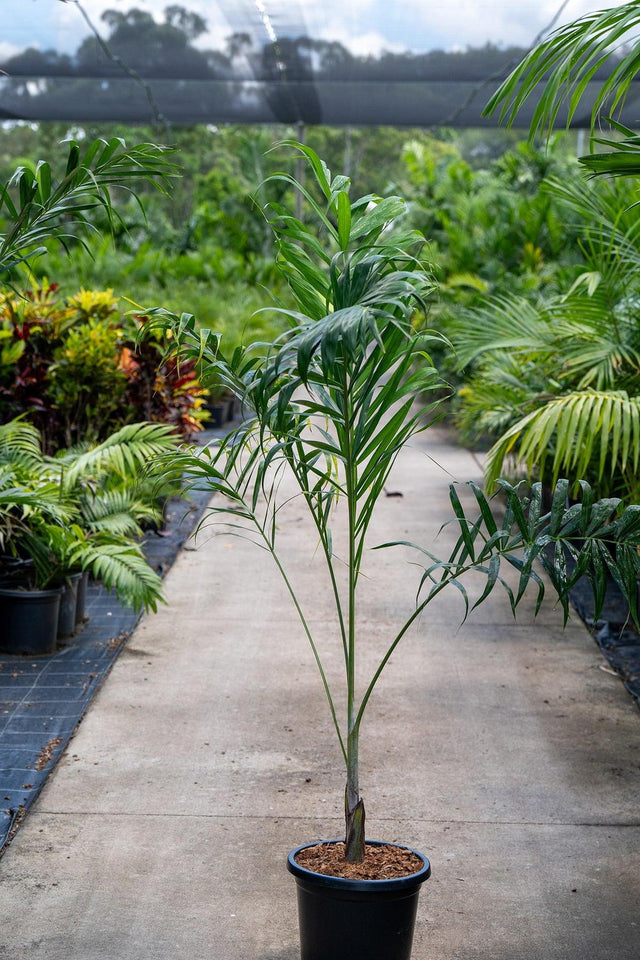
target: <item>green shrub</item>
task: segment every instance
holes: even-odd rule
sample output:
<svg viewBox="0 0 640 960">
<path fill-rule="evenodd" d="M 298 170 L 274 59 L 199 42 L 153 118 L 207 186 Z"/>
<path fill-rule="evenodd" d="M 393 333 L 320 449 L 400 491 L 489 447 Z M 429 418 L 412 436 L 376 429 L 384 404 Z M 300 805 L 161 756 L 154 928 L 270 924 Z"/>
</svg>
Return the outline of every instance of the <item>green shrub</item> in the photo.
<svg viewBox="0 0 640 960">
<path fill-rule="evenodd" d="M 68 447 L 81 438 L 93 439 L 102 435 L 104 426 L 113 421 L 124 400 L 127 387 L 127 377 L 119 365 L 119 344 L 121 332 L 109 323 L 99 319 L 92 319 L 71 329 L 61 345 L 54 350 L 52 363 L 48 373 L 48 397 L 57 411 L 64 434 L 65 443 Z"/>
<path fill-rule="evenodd" d="M 138 350 L 136 342 L 140 320 L 120 311 L 112 290 L 81 290 L 70 298 L 61 297 L 56 283 L 44 287 L 21 295 L 9 293 L 0 299 L 0 424 L 23 415 L 40 431 L 45 451 L 51 452 L 83 442 L 99 442 L 123 425 L 143 420 L 171 425 L 181 434 L 189 437 L 201 428 L 204 417 L 204 395 L 191 364 L 177 364 L 166 344 L 157 339 L 148 341 Z"/>
</svg>

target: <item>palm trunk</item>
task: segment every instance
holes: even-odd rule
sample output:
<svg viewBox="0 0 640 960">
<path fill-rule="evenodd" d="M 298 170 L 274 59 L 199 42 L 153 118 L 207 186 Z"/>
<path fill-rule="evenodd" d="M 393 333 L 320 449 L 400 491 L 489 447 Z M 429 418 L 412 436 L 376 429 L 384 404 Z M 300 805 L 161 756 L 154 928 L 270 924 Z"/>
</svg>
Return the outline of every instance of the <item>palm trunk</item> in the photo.
<svg viewBox="0 0 640 960">
<path fill-rule="evenodd" d="M 359 795 L 358 776 L 358 737 L 357 732 L 349 736 L 347 744 L 347 782 L 345 792 L 345 859 L 351 863 L 360 863 L 364 860 L 365 840 L 365 810 L 363 800 Z"/>
</svg>

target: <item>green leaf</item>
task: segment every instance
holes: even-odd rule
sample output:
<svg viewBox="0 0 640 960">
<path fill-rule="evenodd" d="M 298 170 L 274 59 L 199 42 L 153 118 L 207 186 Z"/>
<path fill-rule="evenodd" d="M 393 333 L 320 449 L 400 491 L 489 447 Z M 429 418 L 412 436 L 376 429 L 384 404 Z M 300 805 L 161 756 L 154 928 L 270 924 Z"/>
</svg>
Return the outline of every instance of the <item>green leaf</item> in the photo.
<svg viewBox="0 0 640 960">
<path fill-rule="evenodd" d="M 328 167 L 324 161 L 309 147 L 297 141 L 289 139 L 286 139 L 276 144 L 273 149 L 277 149 L 280 147 L 290 147 L 304 156 L 308 161 L 314 173 L 317 182 L 327 200 L 331 198 L 331 184 L 330 186 L 331 175 Z"/>
<path fill-rule="evenodd" d="M 397 197 L 389 197 L 379 201 L 371 210 L 362 215 L 353 223 L 351 231 L 351 239 L 355 241 L 371 234 L 377 234 L 388 224 L 395 220 L 406 212 L 406 202 Z"/>
<path fill-rule="evenodd" d="M 36 179 L 38 183 L 40 202 L 45 203 L 50 199 L 52 190 L 51 166 L 45 161 L 38 161 L 36 168 Z"/>
<path fill-rule="evenodd" d="M 568 481 L 560 478 L 557 482 L 553 491 L 550 518 L 550 531 L 552 536 L 557 536 L 561 529 L 565 516 L 568 494 Z"/>
<path fill-rule="evenodd" d="M 534 94 L 539 95 L 530 126 L 531 139 L 538 133 L 549 133 L 555 124 L 561 107 L 566 104 L 566 127 L 574 119 L 588 85 L 598 69 L 615 53 L 621 57 L 610 75 L 603 81 L 591 104 L 591 129 L 595 129 L 602 112 L 607 106 L 611 111 L 621 107 L 639 68 L 640 61 L 636 45 L 632 43 L 619 55 L 619 45 L 628 39 L 628 33 L 640 23 L 640 13 L 636 2 L 628 2 L 620 6 L 591 13 L 558 28 L 531 50 L 501 85 L 485 107 L 484 115 L 499 114 L 500 119 L 512 124 L 527 99 Z"/>
<path fill-rule="evenodd" d="M 78 144 L 71 140 L 69 147 L 69 150 L 66 169 L 66 176 L 68 176 L 78 168 L 80 157 L 80 148 Z"/>
<path fill-rule="evenodd" d="M 338 231 L 340 246 L 343 251 L 346 251 L 350 241 L 351 221 L 351 207 L 348 194 L 342 191 L 338 194 L 337 201 L 338 223 Z"/>
</svg>

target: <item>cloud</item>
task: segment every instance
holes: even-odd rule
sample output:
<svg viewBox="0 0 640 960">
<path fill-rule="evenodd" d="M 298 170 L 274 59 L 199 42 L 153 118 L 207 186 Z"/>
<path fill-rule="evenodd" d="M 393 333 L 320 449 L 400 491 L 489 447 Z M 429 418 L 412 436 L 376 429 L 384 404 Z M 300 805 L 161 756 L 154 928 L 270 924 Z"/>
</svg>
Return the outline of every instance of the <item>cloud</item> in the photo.
<svg viewBox="0 0 640 960">
<path fill-rule="evenodd" d="M 383 50 L 400 51 L 408 49 L 422 51 L 437 48 L 450 50 L 483 45 L 488 42 L 529 46 L 539 32 L 552 21 L 560 6 L 560 0 L 519 0 L 518 4 L 505 0 L 448 0 L 444 3 L 426 0 L 348 0 L 263 0 L 273 22 L 301 18 L 300 28 L 312 36 L 341 42 L 355 54 L 376 54 Z M 71 53 L 90 32 L 76 3 L 62 0 L 0 0 L 3 14 L 3 48 L 15 50 L 31 45 Z M 254 11 L 252 3 L 235 6 L 235 0 L 217 3 L 213 0 L 174 0 L 204 17 L 210 32 L 198 40 L 198 47 L 220 47 L 232 30 L 242 29 L 243 19 Z M 100 16 L 106 8 L 127 11 L 135 7 L 147 11 L 160 21 L 170 0 L 81 0 L 83 8 L 103 36 L 108 32 Z M 595 0 L 570 0 L 559 22 L 566 22 L 604 5 Z"/>
<path fill-rule="evenodd" d="M 364 57 L 379 55 L 382 51 L 397 52 L 402 52 L 407 49 L 407 45 L 390 42 L 381 32 L 372 30 L 358 34 L 350 34 L 347 30 L 328 27 L 319 34 L 320 39 L 339 42 L 355 55 Z"/>
<path fill-rule="evenodd" d="M 3 62 L 9 59 L 21 51 L 24 47 L 17 46 L 9 42 L 0 40 L 0 62 Z"/>
<path fill-rule="evenodd" d="M 488 42 L 529 47 L 539 33 L 546 30 L 555 18 L 561 6 L 560 0 L 519 0 L 518 4 L 493 0 L 448 0 L 444 4 L 426 3 L 422 0 L 404 0 L 401 6 L 403 26 L 412 49 L 426 50 L 438 47 L 448 49 L 481 46 Z M 603 6 L 592 0 L 570 0 L 554 26 L 566 23 Z M 608 6 L 618 6 L 623 0 L 618 0 Z M 414 28 L 409 32 L 409 24 Z M 395 20 L 400 18 L 394 13 Z"/>
</svg>

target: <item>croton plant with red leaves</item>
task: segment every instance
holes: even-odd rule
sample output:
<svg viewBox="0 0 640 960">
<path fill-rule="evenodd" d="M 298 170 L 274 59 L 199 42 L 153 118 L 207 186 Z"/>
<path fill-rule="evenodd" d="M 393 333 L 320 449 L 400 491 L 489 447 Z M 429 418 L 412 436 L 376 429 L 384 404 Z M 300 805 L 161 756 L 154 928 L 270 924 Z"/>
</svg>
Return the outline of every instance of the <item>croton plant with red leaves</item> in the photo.
<svg viewBox="0 0 640 960">
<path fill-rule="evenodd" d="M 81 291 L 69 297 L 62 297 L 57 283 L 19 293 L 9 292 L 0 297 L 0 423 L 22 415 L 41 431 L 45 451 L 50 452 L 84 441 L 99 441 L 126 423 L 146 421 L 170 424 L 184 437 L 192 437 L 203 425 L 207 417 L 204 407 L 206 392 L 200 387 L 193 362 L 178 362 L 157 334 L 138 344 L 137 333 L 145 318 L 120 312 L 114 291 Z"/>
</svg>

